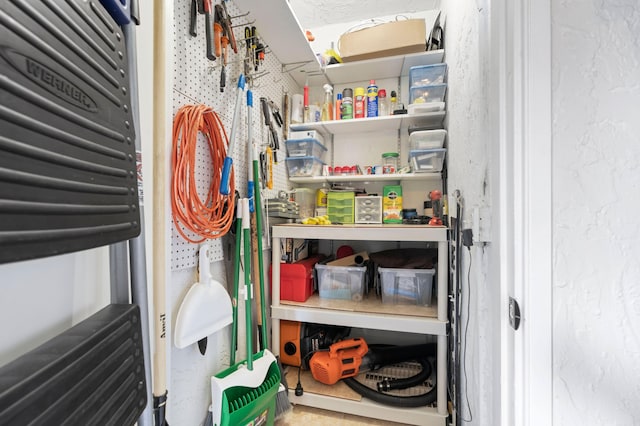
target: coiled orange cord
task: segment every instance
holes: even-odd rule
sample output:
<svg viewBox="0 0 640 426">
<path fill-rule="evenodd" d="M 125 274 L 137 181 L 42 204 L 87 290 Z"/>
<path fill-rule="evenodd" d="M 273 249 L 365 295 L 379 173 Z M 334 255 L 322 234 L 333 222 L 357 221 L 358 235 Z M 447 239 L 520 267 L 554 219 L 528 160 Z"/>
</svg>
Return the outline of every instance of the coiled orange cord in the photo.
<svg viewBox="0 0 640 426">
<path fill-rule="evenodd" d="M 231 171 L 229 195 L 222 195 L 219 191 L 222 168 L 229 142 L 228 137 L 219 116 L 206 105 L 185 105 L 179 109 L 174 119 L 173 128 L 171 200 L 173 218 L 178 232 L 186 240 L 192 243 L 200 243 L 207 239 L 213 239 L 221 237 L 227 233 L 234 218 L 235 189 L 234 180 L 234 170 Z M 212 164 L 212 179 L 208 188 L 206 199 L 203 203 L 197 191 L 195 175 L 196 163 L 197 139 L 199 131 L 205 136 Z M 187 236 L 183 228 L 195 233 L 200 239 Z"/>
</svg>

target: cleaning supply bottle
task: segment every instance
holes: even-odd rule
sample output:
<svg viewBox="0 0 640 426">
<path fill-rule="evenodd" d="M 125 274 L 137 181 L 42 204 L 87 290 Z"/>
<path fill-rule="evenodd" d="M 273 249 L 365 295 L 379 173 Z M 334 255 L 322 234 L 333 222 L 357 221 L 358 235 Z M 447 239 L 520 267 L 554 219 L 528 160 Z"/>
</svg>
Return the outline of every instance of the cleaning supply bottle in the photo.
<svg viewBox="0 0 640 426">
<path fill-rule="evenodd" d="M 370 84 L 367 88 L 367 117 L 378 117 L 378 87 L 375 82 L 375 80 L 370 80 Z"/>
<path fill-rule="evenodd" d="M 354 93 L 354 118 L 365 118 L 366 106 L 365 91 L 364 87 L 356 87 Z"/>
<path fill-rule="evenodd" d="M 344 119 L 353 119 L 353 90 L 350 88 L 345 88 L 343 91 L 343 97 L 341 107 L 341 117 L 344 121 Z"/>
<path fill-rule="evenodd" d="M 392 90 L 390 96 L 390 110 L 389 114 L 394 114 L 394 111 L 398 108 L 398 104 L 396 91 Z"/>
<path fill-rule="evenodd" d="M 320 121 L 328 121 L 333 120 L 333 106 L 332 101 L 333 95 L 332 97 L 333 88 L 330 84 L 326 84 L 322 87 L 325 91 L 324 101 L 322 107 L 321 113 L 321 117 Z"/>
<path fill-rule="evenodd" d="M 386 90 L 381 88 L 378 92 L 378 112 L 379 116 L 388 116 L 390 113 L 390 109 L 389 100 L 386 96 Z"/>
<path fill-rule="evenodd" d="M 336 98 L 334 119 L 336 120 L 340 120 L 341 118 L 341 111 L 342 97 L 342 93 L 337 93 Z"/>
</svg>

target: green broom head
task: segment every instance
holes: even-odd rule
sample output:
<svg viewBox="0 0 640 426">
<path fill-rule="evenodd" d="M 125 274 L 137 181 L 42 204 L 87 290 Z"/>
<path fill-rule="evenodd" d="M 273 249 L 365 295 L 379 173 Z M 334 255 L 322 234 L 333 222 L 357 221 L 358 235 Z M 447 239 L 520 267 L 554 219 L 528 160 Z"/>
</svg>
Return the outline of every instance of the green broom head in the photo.
<svg viewBox="0 0 640 426">
<path fill-rule="evenodd" d="M 212 377 L 212 388 L 213 424 L 220 426 L 267 425 L 273 425 L 276 412 L 276 399 L 281 379 L 281 374 L 275 357 L 268 349 L 253 355 L 253 370 L 248 370 L 246 361 L 239 362 Z"/>
</svg>

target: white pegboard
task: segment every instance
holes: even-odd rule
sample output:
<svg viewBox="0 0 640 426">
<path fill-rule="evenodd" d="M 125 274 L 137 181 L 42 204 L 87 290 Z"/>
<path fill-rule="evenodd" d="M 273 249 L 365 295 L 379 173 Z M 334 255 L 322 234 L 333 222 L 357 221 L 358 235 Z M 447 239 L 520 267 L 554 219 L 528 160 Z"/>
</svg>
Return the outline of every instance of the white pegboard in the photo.
<svg viewBox="0 0 640 426">
<path fill-rule="evenodd" d="M 220 59 L 211 62 L 206 56 L 205 15 L 197 14 L 197 37 L 189 35 L 189 25 L 191 0 L 178 0 L 174 3 L 173 60 L 174 77 L 173 88 L 173 113 L 186 104 L 206 104 L 220 116 L 229 137 L 233 118 L 238 76 L 243 69 L 243 61 L 245 50 L 244 39 L 244 25 L 251 25 L 252 16 L 235 17 L 241 14 L 233 2 L 226 2 L 231 17 L 238 46 L 238 54 L 230 53 L 226 69 L 227 83 L 223 94 L 219 90 L 220 72 Z M 282 100 L 285 93 L 294 94 L 302 91 L 289 75 L 281 73 L 281 64 L 269 50 L 267 45 L 267 53 L 251 86 L 247 85 L 253 92 L 253 139 L 258 144 L 268 143 L 268 132 L 261 116 L 259 98 L 266 97 L 282 108 Z M 235 151 L 232 155 L 235 172 L 235 186 L 243 198 L 247 196 L 247 175 L 249 171 L 247 161 L 248 131 L 246 95 L 242 96 L 241 119 L 238 124 Z M 172 236 L 171 247 L 171 270 L 178 270 L 197 266 L 198 245 L 187 242 L 180 236 L 171 221 Z M 208 183 L 214 171 L 209 160 L 209 155 L 204 147 L 204 137 L 199 136 L 196 176 L 200 196 L 204 195 Z M 281 130 L 276 126 L 280 140 L 279 163 L 274 166 L 274 189 L 263 191 L 263 200 L 276 196 L 279 190 L 286 190 L 288 186 L 287 176 L 284 159 L 286 154 Z M 220 238 L 210 242 L 213 252 L 212 261 L 222 260 L 224 255 Z M 263 40 L 268 46 L 268 40 Z"/>
</svg>

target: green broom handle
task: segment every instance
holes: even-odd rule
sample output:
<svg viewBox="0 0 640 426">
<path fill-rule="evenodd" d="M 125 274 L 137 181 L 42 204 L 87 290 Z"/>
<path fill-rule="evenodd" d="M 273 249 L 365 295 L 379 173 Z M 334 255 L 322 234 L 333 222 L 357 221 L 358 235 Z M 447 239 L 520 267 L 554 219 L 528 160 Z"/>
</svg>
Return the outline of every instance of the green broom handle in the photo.
<svg viewBox="0 0 640 426">
<path fill-rule="evenodd" d="M 267 338 L 267 323 L 264 274 L 263 251 L 262 235 L 263 235 L 261 199 L 260 192 L 260 188 L 259 165 L 255 151 L 254 150 L 253 161 L 254 187 L 254 200 L 256 215 L 256 222 L 258 246 L 259 287 L 261 306 L 261 336 L 264 348 L 268 348 L 269 346 Z"/>
<path fill-rule="evenodd" d="M 251 330 L 252 328 L 252 302 L 251 269 L 250 224 L 249 201 L 247 197 L 242 200 L 242 205 L 243 215 L 245 219 L 242 224 L 244 243 L 244 275 L 245 297 L 246 337 L 247 367 L 249 371 L 253 371 L 253 359 L 252 336 Z"/>
<path fill-rule="evenodd" d="M 242 209 L 241 200 L 237 198 L 236 213 L 236 239 L 234 263 L 234 291 L 232 307 L 233 316 L 232 329 L 232 337 L 230 353 L 230 366 L 235 364 L 237 345 L 238 321 L 239 286 L 240 280 L 240 261 L 242 237 Z"/>
</svg>

